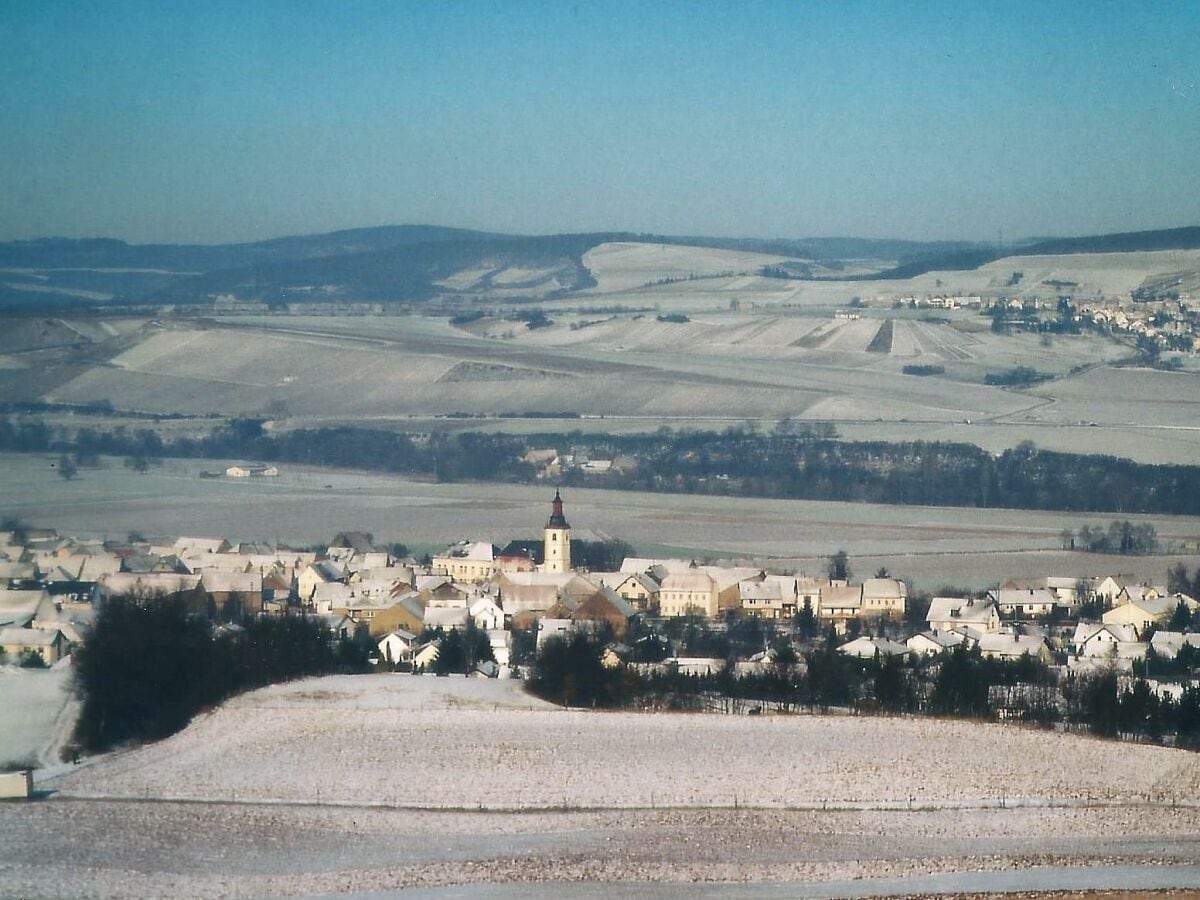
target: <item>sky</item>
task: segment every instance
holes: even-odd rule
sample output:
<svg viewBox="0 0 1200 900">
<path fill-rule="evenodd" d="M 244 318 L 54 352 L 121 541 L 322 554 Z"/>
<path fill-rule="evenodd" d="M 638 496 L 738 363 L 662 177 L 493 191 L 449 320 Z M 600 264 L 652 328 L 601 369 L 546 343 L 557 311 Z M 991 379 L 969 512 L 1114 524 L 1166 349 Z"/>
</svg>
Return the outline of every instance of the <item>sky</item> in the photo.
<svg viewBox="0 0 1200 900">
<path fill-rule="evenodd" d="M 0 240 L 50 236 L 119 238 L 135 242 L 226 242 L 381 224 L 435 224 L 520 233 L 610 230 L 761 237 L 847 236 L 987 240 L 1095 233 L 1200 224 L 1200 2 L 758 2 L 347 2 L 3 0 L 0 4 Z"/>
</svg>

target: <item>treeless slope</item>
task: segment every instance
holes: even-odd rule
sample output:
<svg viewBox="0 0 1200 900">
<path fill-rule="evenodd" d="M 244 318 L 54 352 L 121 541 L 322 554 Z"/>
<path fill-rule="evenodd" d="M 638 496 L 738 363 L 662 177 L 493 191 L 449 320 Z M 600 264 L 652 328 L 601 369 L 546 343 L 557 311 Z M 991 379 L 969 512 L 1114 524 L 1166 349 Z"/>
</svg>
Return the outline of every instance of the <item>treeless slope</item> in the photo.
<svg viewBox="0 0 1200 900">
<path fill-rule="evenodd" d="M 1098 800 L 1121 804 L 1194 799 L 1200 755 L 1152 746 L 1123 744 L 1007 726 L 927 719 L 830 716 L 744 717 L 713 715 L 616 713 L 557 709 L 523 694 L 518 683 L 381 675 L 330 677 L 271 687 L 236 698 L 166 741 L 108 758 L 62 779 L 57 786 L 66 795 L 396 803 L 430 807 L 493 808 L 678 806 L 683 807 L 851 805 L 865 808 L 914 805 L 957 806 L 1084 804 Z"/>
</svg>

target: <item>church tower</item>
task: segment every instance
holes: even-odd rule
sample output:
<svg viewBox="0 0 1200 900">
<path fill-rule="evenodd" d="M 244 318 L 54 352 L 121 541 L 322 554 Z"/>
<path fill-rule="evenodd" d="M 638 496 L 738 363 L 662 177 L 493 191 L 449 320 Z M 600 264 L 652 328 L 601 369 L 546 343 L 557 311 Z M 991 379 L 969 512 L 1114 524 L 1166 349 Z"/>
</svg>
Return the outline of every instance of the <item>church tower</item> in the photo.
<svg viewBox="0 0 1200 900">
<path fill-rule="evenodd" d="M 542 568 L 544 572 L 557 574 L 569 572 L 571 568 L 570 527 L 563 514 L 563 502 L 557 489 L 552 504 L 552 513 L 544 529 L 544 563 Z"/>
</svg>

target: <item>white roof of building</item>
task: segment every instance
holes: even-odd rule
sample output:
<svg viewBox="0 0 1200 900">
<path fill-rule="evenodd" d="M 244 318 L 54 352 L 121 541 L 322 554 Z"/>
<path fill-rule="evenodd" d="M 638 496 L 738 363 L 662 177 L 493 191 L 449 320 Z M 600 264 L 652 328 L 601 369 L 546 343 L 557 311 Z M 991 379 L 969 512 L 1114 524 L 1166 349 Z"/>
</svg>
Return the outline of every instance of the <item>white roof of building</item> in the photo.
<svg viewBox="0 0 1200 900">
<path fill-rule="evenodd" d="M 869 578 L 862 581 L 862 596 L 864 600 L 872 600 L 906 598 L 907 594 L 907 589 L 904 583 L 896 579 L 888 578 Z"/>
<path fill-rule="evenodd" d="M 0 629 L 0 645 L 9 646 L 50 646 L 60 639 L 61 632 L 59 628 L 47 629 L 11 627 Z"/>
<path fill-rule="evenodd" d="M 994 632 L 981 635 L 978 642 L 979 649 L 985 654 L 992 654 L 1007 657 L 1019 657 L 1026 653 L 1036 655 L 1046 646 L 1044 638 L 1036 635 L 1016 635 L 1005 632 Z"/>
<path fill-rule="evenodd" d="M 783 597 L 781 586 L 778 582 L 758 581 L 742 581 L 738 586 L 740 596 L 743 602 L 748 600 L 755 601 L 780 601 Z"/>
<path fill-rule="evenodd" d="M 974 600 L 965 598 L 933 597 L 926 618 L 930 622 L 952 621 L 966 625 L 987 621 L 996 609 L 994 602 L 990 599 Z"/>
<path fill-rule="evenodd" d="M 490 562 L 494 560 L 498 550 L 491 542 L 477 541 L 473 542 L 467 541 L 462 541 L 452 545 L 437 556 L 441 558 L 453 558 L 467 561 Z"/>
<path fill-rule="evenodd" d="M 885 638 L 866 636 L 861 636 L 838 647 L 838 652 L 843 654 L 860 658 L 874 658 L 877 654 L 881 656 L 898 656 L 908 654 L 909 648 L 905 645 Z"/>
<path fill-rule="evenodd" d="M 683 572 L 694 568 L 692 561 L 681 559 L 661 559 L 628 557 L 623 560 L 620 570 L 627 573 L 644 572 L 660 567 L 668 573 Z"/>
<path fill-rule="evenodd" d="M 661 591 L 696 592 L 711 592 L 715 585 L 710 573 L 694 570 L 668 574 L 662 583 Z"/>
<path fill-rule="evenodd" d="M 1115 642 L 1138 642 L 1137 630 L 1131 625 L 1127 624 L 1078 623 L 1072 638 L 1072 644 L 1080 646 L 1104 632 L 1108 633 Z"/>
</svg>

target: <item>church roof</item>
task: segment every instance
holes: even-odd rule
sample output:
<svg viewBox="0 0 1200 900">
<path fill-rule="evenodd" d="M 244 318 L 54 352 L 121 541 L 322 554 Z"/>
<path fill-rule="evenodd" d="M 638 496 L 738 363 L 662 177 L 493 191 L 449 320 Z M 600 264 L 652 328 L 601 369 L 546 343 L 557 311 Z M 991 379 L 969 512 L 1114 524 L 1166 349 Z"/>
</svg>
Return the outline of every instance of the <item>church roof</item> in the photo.
<svg viewBox="0 0 1200 900">
<path fill-rule="evenodd" d="M 563 512 L 563 503 L 559 492 L 556 488 L 555 496 L 552 502 L 552 513 L 545 528 L 568 529 L 570 527 L 565 518 Z"/>
</svg>

